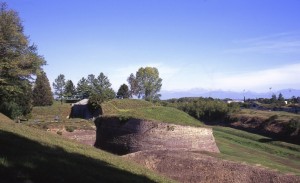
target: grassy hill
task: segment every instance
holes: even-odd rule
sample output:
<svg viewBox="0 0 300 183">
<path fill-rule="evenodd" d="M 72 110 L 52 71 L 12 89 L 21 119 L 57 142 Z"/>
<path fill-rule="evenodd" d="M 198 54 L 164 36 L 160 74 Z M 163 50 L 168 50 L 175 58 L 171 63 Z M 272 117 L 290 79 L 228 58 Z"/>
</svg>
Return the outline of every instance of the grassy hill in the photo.
<svg viewBox="0 0 300 183">
<path fill-rule="evenodd" d="M 275 141 L 270 138 L 256 134 L 250 133 L 244 131 L 226 127 L 215 126 L 213 129 L 214 136 L 216 140 L 218 146 L 221 153 L 218 157 L 229 160 L 244 162 L 255 165 L 257 165 L 277 170 L 281 172 L 288 173 L 292 173 L 300 176 L 300 146 L 298 145 L 288 143 L 279 141 Z"/>
<path fill-rule="evenodd" d="M 199 126 L 205 126 L 203 123 L 195 119 L 184 112 L 174 108 L 169 107 L 157 106 L 151 103 L 146 101 L 140 100 L 124 99 L 126 100 L 113 100 L 102 104 L 103 115 L 110 116 L 120 116 L 129 118 L 129 117 L 148 120 L 164 122 L 184 125 Z"/>
<path fill-rule="evenodd" d="M 300 175 L 300 145 L 297 145 L 274 140 L 267 137 L 230 128 L 218 126 L 212 126 L 216 141 L 221 153 L 219 154 L 209 154 L 212 156 L 216 156 L 224 159 L 247 163 L 261 166 L 277 170 L 282 172 Z M 140 100 L 133 100 L 127 99 L 125 100 L 113 100 L 102 104 L 104 115 L 110 116 L 131 117 L 149 120 L 160 121 L 193 126 L 205 126 L 203 123 L 191 117 L 185 113 L 176 109 L 166 107 L 156 106 L 152 103 Z M 53 106 L 47 107 L 37 107 L 33 109 L 31 123 L 34 123 L 33 119 L 39 118 L 43 120 L 39 125 L 76 125 L 80 128 L 85 125 L 93 125 L 93 123 L 89 121 L 78 119 L 66 119 L 67 113 L 70 109 L 70 104 L 54 104 Z M 244 111 L 253 117 L 258 116 L 269 118 L 273 116 L 273 114 L 254 113 L 250 111 Z M 62 116 L 60 122 L 51 122 L 57 113 Z M 284 120 L 285 113 L 278 112 L 277 119 L 281 119 Z"/>
<path fill-rule="evenodd" d="M 65 139 L 58 135 L 52 134 L 20 124 L 3 122 L 1 116 L 0 123 L 0 178 L 3 183 L 10 182 L 41 182 L 45 183 L 50 182 L 168 182 L 171 181 L 131 162 L 125 160 L 119 157 L 89 146 L 84 145 Z"/>
</svg>

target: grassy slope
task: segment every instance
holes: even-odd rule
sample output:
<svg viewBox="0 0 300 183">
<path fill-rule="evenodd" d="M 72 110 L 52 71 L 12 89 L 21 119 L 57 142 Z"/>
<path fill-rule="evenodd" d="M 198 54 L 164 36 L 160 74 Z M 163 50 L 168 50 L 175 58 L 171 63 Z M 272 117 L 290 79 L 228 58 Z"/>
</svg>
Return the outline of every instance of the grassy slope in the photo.
<svg viewBox="0 0 300 183">
<path fill-rule="evenodd" d="M 104 115 L 115 115 L 126 116 L 134 118 L 156 121 L 158 121 L 172 123 L 176 124 L 196 126 L 205 126 L 203 123 L 197 120 L 185 113 L 177 109 L 169 107 L 155 106 L 152 103 L 141 100 L 135 100 L 127 99 L 125 100 L 114 100 L 107 102 L 102 105 L 102 108 L 104 112 Z"/>
<path fill-rule="evenodd" d="M 221 157 L 230 160 L 246 162 L 252 164 L 261 165 L 269 168 L 278 170 L 282 172 L 289 173 L 293 173 L 300 176 L 300 146 L 283 142 L 278 141 L 274 141 L 266 137 L 230 128 L 224 127 L 213 127 L 214 133 L 215 138 L 218 146 L 221 152 Z"/>
<path fill-rule="evenodd" d="M 83 129 L 94 129 L 94 124 L 92 121 L 81 119 L 76 118 L 68 119 L 67 116 L 69 116 L 71 109 L 71 105 L 67 103 L 60 104 L 62 103 L 55 101 L 53 105 L 52 106 L 34 107 L 30 115 L 28 116 L 30 117 L 28 121 L 23 123 L 29 126 L 41 129 L 59 128 L 60 129 L 64 128 Z M 58 117 L 58 119 L 57 120 L 54 118 Z"/>
<path fill-rule="evenodd" d="M 224 159 L 245 162 L 256 165 L 259 164 L 266 167 L 284 172 L 288 172 L 300 175 L 300 146 L 298 145 L 275 141 L 266 137 L 230 128 L 215 126 L 217 127 L 213 127 L 215 139 L 222 154 L 216 156 Z M 126 115 L 138 118 L 154 120 L 194 126 L 200 126 L 204 124 L 202 123 L 176 109 L 156 106 L 142 105 L 139 107 L 132 107 L 134 102 L 135 103 L 139 101 L 123 100 L 119 100 L 116 102 L 109 102 L 104 105 L 105 110 L 108 105 L 110 107 L 109 111 L 114 111 L 107 114 Z M 274 113 L 268 113 L 268 116 L 264 113 L 255 113 L 248 111 L 243 112 L 252 115 L 264 116 L 267 118 L 271 117 Z M 283 119 L 287 113 L 278 112 L 277 114 L 279 119 Z M 146 104 L 144 100 L 142 104 Z"/>
<path fill-rule="evenodd" d="M 116 182 L 168 182 L 169 180 L 159 176 L 148 170 L 114 155 L 105 152 L 95 148 L 73 142 L 73 141 L 65 139 L 57 135 L 52 134 L 36 129 L 25 126 L 21 124 L 12 123 L 8 123 L 0 121 L 0 176 L 1 182 L 24 182 L 28 180 L 35 182 Z"/>
<path fill-rule="evenodd" d="M 239 130 L 223 127 L 213 127 L 214 131 L 214 135 L 218 146 L 221 152 L 219 156 L 225 159 L 245 162 L 253 164 L 260 164 L 263 166 L 279 170 L 283 172 L 291 172 L 300 175 L 300 146 L 272 140 L 266 137 L 249 133 Z M 203 124 L 179 110 L 157 106 L 145 101 L 139 100 L 114 100 L 101 104 L 105 115 L 120 115 L 158 121 L 162 121 L 186 125 L 197 126 L 202 126 Z M 78 123 L 79 119 L 73 119 L 70 121 L 64 118 L 67 116 L 70 109 L 70 104 L 65 104 L 61 105 L 58 103 L 50 107 L 34 108 L 32 115 L 35 119 L 39 114 L 43 114 L 39 117 L 45 121 L 51 121 L 56 112 L 60 114 L 64 125 L 70 123 L 82 124 Z M 266 118 L 267 119 L 275 114 L 267 111 L 254 111 L 244 110 L 241 112 L 245 115 L 257 116 Z M 282 112 L 275 112 L 280 120 L 286 120 L 286 113 Z M 54 123 L 41 123 L 43 125 L 52 124 Z M 83 123 L 91 124 L 91 122 L 84 121 Z"/>
</svg>

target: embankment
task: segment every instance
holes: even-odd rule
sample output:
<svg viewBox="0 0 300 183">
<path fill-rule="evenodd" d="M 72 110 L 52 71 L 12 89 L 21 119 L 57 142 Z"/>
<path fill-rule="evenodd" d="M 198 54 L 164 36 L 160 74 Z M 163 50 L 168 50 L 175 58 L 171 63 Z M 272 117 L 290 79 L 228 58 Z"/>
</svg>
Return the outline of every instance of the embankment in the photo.
<svg viewBox="0 0 300 183">
<path fill-rule="evenodd" d="M 95 146 L 101 149 L 117 154 L 122 155 L 139 151 L 152 150 L 170 150 L 193 151 L 199 151 L 220 152 L 215 142 L 214 136 L 211 128 L 205 128 L 176 125 L 168 123 L 156 122 L 138 119 L 129 119 L 117 117 L 100 117 L 95 120 L 95 124 L 97 128 L 96 141 Z"/>
<path fill-rule="evenodd" d="M 276 115 L 269 116 L 255 115 L 233 114 L 227 118 L 224 123 L 220 123 L 218 124 L 223 125 L 250 132 L 262 135 L 267 136 L 276 140 L 279 140 L 293 143 L 298 144 L 300 144 L 300 133 L 299 122 L 295 121 L 292 117 L 292 119 L 282 119 Z"/>
</svg>

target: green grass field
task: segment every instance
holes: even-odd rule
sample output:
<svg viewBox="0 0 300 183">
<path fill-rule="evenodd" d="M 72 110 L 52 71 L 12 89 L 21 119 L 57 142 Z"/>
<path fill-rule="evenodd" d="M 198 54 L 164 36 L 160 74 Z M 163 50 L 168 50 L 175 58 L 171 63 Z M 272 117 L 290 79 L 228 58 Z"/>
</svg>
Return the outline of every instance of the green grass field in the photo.
<svg viewBox="0 0 300 183">
<path fill-rule="evenodd" d="M 289 173 L 300 175 L 300 145 L 291 144 L 279 141 L 274 141 L 270 138 L 243 131 L 225 127 L 217 126 L 212 126 L 216 142 L 221 152 L 220 154 L 214 154 L 208 153 L 212 156 L 216 156 L 223 159 L 252 164 L 280 171 L 280 172 Z M 113 100 L 102 104 L 104 115 L 108 115 L 130 117 L 149 120 L 166 122 L 185 125 L 207 127 L 201 122 L 195 119 L 183 112 L 173 108 L 158 106 L 148 102 L 139 100 Z M 35 107 L 31 115 L 32 119 L 27 123 L 34 123 L 33 120 L 39 118 L 45 122 L 40 122 L 41 125 L 65 125 L 71 123 L 79 128 L 83 127 L 86 124 L 94 124 L 90 121 L 75 119 L 70 119 L 70 121 L 64 118 L 68 115 L 67 111 L 70 111 L 70 104 L 65 104 L 61 105 L 57 103 L 49 107 Z M 115 165 L 117 157 L 92 148 L 85 150 L 87 147 L 62 141 L 62 142 L 67 143 L 67 147 L 58 146 L 70 152 L 69 148 L 74 146 L 72 153 L 78 152 L 89 157 L 100 158 L 93 154 L 97 152 L 103 156 L 107 157 L 107 162 Z M 242 110 L 241 113 L 255 117 L 263 117 L 267 119 L 277 114 L 277 119 L 288 121 L 289 115 L 283 112 L 258 111 L 248 110 Z M 62 140 L 58 135 L 44 136 L 42 141 L 39 141 L 43 133 L 34 131 L 34 133 L 38 133 L 40 135 L 29 135 L 32 140 L 30 141 L 37 141 L 41 144 L 49 143 L 53 146 L 64 145 L 57 142 Z M 62 119 L 60 122 L 50 122 L 56 113 L 60 114 Z M 19 131 L 26 128 L 21 125 L 21 129 L 16 128 L 19 137 L 24 135 L 27 130 Z M 10 164 L 7 158 L 0 159 L 1 164 Z M 9 141 L 10 137 L 7 141 L 12 144 L 14 143 Z M 156 178 L 163 181 L 165 179 Z M 109 162 L 111 158 L 113 162 Z M 5 135 L 2 136 L 5 140 Z"/>
<path fill-rule="evenodd" d="M 0 121 L 0 176 L 1 182 L 7 183 L 22 182 L 41 182 L 45 183 L 56 182 L 140 182 L 169 182 L 171 181 L 156 174 L 151 171 L 131 162 L 127 161 L 122 158 L 89 146 L 83 145 L 70 140 L 65 139 L 58 135 L 52 134 L 20 124 Z"/>
<path fill-rule="evenodd" d="M 263 136 L 250 133 L 243 131 L 225 127 L 217 126 L 213 128 L 214 135 L 218 146 L 221 152 L 220 157 L 230 160 L 244 162 L 256 165 L 267 167 L 271 169 L 275 169 L 282 172 L 287 173 L 292 173 L 300 176 L 300 146 L 298 145 L 277 141 L 272 141 L 272 139 Z"/>
</svg>

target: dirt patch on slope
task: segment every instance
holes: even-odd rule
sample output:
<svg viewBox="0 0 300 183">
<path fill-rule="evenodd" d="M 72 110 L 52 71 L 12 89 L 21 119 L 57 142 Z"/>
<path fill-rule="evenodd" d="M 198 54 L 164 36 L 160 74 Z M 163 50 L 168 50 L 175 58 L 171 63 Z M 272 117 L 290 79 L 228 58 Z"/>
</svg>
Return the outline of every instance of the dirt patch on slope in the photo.
<svg viewBox="0 0 300 183">
<path fill-rule="evenodd" d="M 63 129 L 51 128 L 53 129 L 48 129 L 47 131 L 63 136 L 63 137 L 77 141 L 80 143 L 92 146 L 94 146 L 96 139 L 96 130 L 84 130 L 78 129 L 80 130 L 74 130 L 73 132 L 69 132 L 65 130 L 67 129 Z"/>
<path fill-rule="evenodd" d="M 300 182 L 300 178 L 293 175 L 286 175 L 278 173 L 278 172 L 266 169 L 256 166 L 252 166 L 224 160 L 204 154 L 200 152 L 182 151 L 154 150 L 152 151 L 143 151 L 130 154 L 123 156 L 123 157 L 134 161 L 150 169 L 158 172 L 172 179 L 182 182 L 197 182 L 229 183 L 238 183 L 243 182 L 262 183 L 266 182 L 267 183 L 271 182 L 275 183 L 290 182 Z"/>
</svg>

